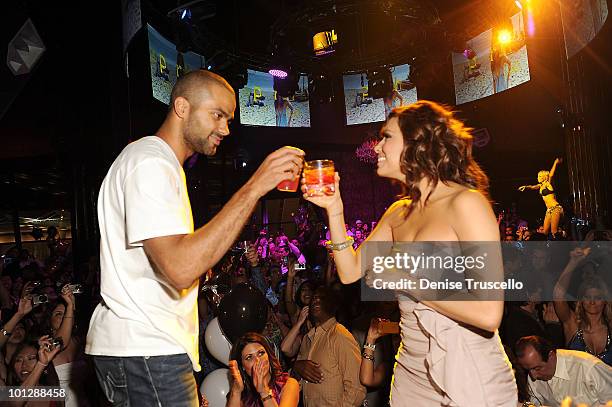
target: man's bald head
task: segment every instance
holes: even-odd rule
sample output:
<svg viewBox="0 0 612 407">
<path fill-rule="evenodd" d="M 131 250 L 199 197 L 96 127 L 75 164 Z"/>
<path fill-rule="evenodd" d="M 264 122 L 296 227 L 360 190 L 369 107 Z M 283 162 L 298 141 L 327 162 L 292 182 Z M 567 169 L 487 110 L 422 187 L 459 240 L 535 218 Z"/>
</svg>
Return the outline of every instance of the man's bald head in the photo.
<svg viewBox="0 0 612 407">
<path fill-rule="evenodd" d="M 234 95 L 236 94 L 230 84 L 221 76 L 206 70 L 200 70 L 202 69 L 189 72 L 179 78 L 172 91 L 171 96 L 171 101 L 170 106 L 173 107 L 176 98 L 181 97 L 185 98 L 191 105 L 198 106 L 202 100 L 209 96 L 211 87 L 218 86 L 225 88 Z"/>
</svg>

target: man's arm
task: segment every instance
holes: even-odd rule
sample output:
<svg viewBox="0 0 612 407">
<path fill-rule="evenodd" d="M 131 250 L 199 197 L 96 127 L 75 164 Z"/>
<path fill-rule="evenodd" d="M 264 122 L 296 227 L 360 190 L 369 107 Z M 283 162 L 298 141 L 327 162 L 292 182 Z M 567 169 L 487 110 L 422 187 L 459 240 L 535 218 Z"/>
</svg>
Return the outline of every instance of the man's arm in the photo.
<svg viewBox="0 0 612 407">
<path fill-rule="evenodd" d="M 297 176 L 302 166 L 303 150 L 288 147 L 283 147 L 268 156 L 247 183 L 240 189 L 211 221 L 191 234 L 165 236 L 148 239 L 143 242 L 145 252 L 156 269 L 163 273 L 174 287 L 180 290 L 190 288 L 197 278 L 215 265 L 226 252 L 238 236 L 259 199 L 289 175 Z"/>
</svg>

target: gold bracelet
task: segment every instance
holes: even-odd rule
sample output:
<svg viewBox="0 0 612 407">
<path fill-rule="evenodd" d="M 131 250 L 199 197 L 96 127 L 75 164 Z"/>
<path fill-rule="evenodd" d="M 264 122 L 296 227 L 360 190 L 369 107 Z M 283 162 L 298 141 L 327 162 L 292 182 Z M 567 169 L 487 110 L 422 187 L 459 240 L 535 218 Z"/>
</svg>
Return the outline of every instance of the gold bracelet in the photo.
<svg viewBox="0 0 612 407">
<path fill-rule="evenodd" d="M 331 240 L 325 242 L 326 247 L 327 247 L 332 250 L 339 251 L 343 250 L 351 246 L 354 242 L 354 238 L 349 236 L 348 236 L 346 241 L 339 243 L 332 243 Z"/>
</svg>

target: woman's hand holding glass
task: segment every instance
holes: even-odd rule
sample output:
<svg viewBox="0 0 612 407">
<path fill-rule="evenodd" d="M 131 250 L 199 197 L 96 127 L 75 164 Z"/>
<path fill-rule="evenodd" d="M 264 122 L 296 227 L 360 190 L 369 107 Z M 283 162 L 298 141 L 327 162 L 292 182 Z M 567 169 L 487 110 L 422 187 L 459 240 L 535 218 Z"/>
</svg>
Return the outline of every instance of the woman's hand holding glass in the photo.
<svg viewBox="0 0 612 407">
<path fill-rule="evenodd" d="M 339 187 L 339 183 L 340 177 L 336 171 L 334 176 L 335 182 L 335 189 L 333 193 L 329 195 L 322 193 L 312 196 L 308 195 L 307 192 L 306 180 L 303 174 L 302 176 L 301 183 L 302 184 L 301 189 L 304 199 L 322 208 L 329 210 L 342 209 L 343 205 L 341 198 Z"/>
</svg>

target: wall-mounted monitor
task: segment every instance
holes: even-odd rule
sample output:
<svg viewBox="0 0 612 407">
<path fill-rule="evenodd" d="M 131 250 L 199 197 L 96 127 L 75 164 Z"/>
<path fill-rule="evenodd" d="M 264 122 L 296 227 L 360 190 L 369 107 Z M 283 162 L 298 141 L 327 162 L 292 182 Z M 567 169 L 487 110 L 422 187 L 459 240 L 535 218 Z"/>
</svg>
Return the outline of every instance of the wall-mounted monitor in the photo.
<svg viewBox="0 0 612 407">
<path fill-rule="evenodd" d="M 292 96 L 282 97 L 274 90 L 274 77 L 268 73 L 249 69 L 247 82 L 246 86 L 239 90 L 240 116 L 240 122 L 244 125 L 287 127 L 310 127 L 310 116 L 308 82 L 308 75 L 299 75 L 297 91 Z"/>
<path fill-rule="evenodd" d="M 205 69 L 205 60 L 203 56 L 192 52 L 181 53 L 177 51 L 175 45 L 164 37 L 150 25 L 147 25 L 149 45 L 149 56 L 151 73 L 153 97 L 165 104 L 169 104 L 172 89 L 176 82 L 178 77 L 190 71 L 198 69 Z"/>
<path fill-rule="evenodd" d="M 463 53 L 453 52 L 452 56 L 456 103 L 460 104 L 469 102 L 507 90 L 530 80 L 529 66 L 525 38 L 524 21 L 522 13 L 517 13 L 502 24 L 494 28 L 490 29 L 467 41 Z"/>
<path fill-rule="evenodd" d="M 366 73 L 348 74 L 343 76 L 345 104 L 346 112 L 346 121 L 347 125 L 368 123 L 384 121 L 393 108 L 413 103 L 417 101 L 417 90 L 414 84 L 409 80 L 410 68 L 409 64 L 395 66 L 390 68 L 392 79 L 392 84 L 386 97 L 374 98 L 368 94 L 368 81 Z"/>
</svg>

